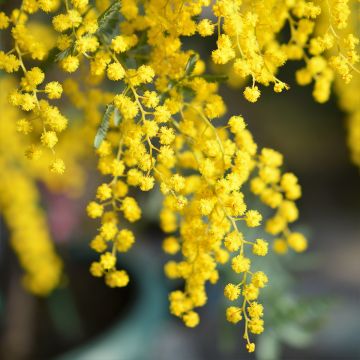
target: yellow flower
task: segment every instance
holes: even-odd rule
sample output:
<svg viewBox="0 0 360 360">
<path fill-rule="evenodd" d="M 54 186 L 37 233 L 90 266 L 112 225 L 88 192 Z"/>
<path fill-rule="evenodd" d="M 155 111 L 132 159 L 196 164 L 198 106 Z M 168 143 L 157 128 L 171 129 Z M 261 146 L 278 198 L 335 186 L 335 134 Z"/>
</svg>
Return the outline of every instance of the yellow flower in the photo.
<svg viewBox="0 0 360 360">
<path fill-rule="evenodd" d="M 231 301 L 233 301 L 237 299 L 240 295 L 240 289 L 237 285 L 231 284 L 227 284 L 224 290 L 224 295 Z"/>
<path fill-rule="evenodd" d="M 242 309 L 238 307 L 233 306 L 226 308 L 226 317 L 228 321 L 234 324 L 236 324 L 240 321 L 242 320 Z"/>
<path fill-rule="evenodd" d="M 16 129 L 17 131 L 26 135 L 33 131 L 33 127 L 30 121 L 25 119 L 21 119 L 17 121 L 16 125 Z"/>
<path fill-rule="evenodd" d="M 210 36 L 213 34 L 215 25 L 210 22 L 211 21 L 207 19 L 203 19 L 198 23 L 197 28 L 198 33 L 203 37 Z"/>
<path fill-rule="evenodd" d="M 96 196 L 99 200 L 103 201 L 108 199 L 111 198 L 112 194 L 112 190 L 110 186 L 107 184 L 103 184 L 99 186 L 97 190 Z"/>
<path fill-rule="evenodd" d="M 268 243 L 262 239 L 256 239 L 256 243 L 253 245 L 253 249 L 252 250 L 254 254 L 260 256 L 264 256 L 267 254 L 268 250 Z"/>
<path fill-rule="evenodd" d="M 242 293 L 245 298 L 249 301 L 257 299 L 259 295 L 259 288 L 257 287 L 253 284 L 248 284 L 244 286 L 243 291 Z"/>
<path fill-rule="evenodd" d="M 255 272 L 252 276 L 252 280 L 251 280 L 255 287 L 260 288 L 262 288 L 267 284 L 268 280 L 267 276 L 261 271 L 257 271 L 259 272 Z"/>
<path fill-rule="evenodd" d="M 100 229 L 100 234 L 104 239 L 108 241 L 113 239 L 116 235 L 118 230 L 116 225 L 114 222 L 110 221 L 108 221 L 103 224 Z"/>
<path fill-rule="evenodd" d="M 259 98 L 261 93 L 260 92 L 259 88 L 256 86 L 252 86 L 254 87 L 246 87 L 243 93 L 246 100 L 247 100 L 250 102 L 255 103 L 258 99 Z"/>
<path fill-rule="evenodd" d="M 249 343 L 246 345 L 246 349 L 247 349 L 249 353 L 251 353 L 255 351 L 255 343 Z"/>
<path fill-rule="evenodd" d="M 94 218 L 101 217 L 103 213 L 104 209 L 102 205 L 93 201 L 89 203 L 86 209 L 89 217 Z"/>
<path fill-rule="evenodd" d="M 130 222 L 134 222 L 140 219 L 141 215 L 141 210 L 138 205 L 135 199 L 131 197 L 125 197 L 122 203 L 121 209 L 124 213 L 124 217 Z"/>
<path fill-rule="evenodd" d="M 251 227 L 255 227 L 260 225 L 262 218 L 261 214 L 256 210 L 248 210 L 245 215 L 245 219 L 247 226 Z"/>
<path fill-rule="evenodd" d="M 65 71 L 71 73 L 75 72 L 78 69 L 79 65 L 79 60 L 77 57 L 73 56 L 69 56 L 65 58 L 65 59 L 61 61 L 61 65 L 64 70 Z"/>
<path fill-rule="evenodd" d="M 118 233 L 116 240 L 116 246 L 118 251 L 121 252 L 126 252 L 131 248 L 135 241 L 135 239 L 134 235 L 130 230 L 124 229 Z"/>
<path fill-rule="evenodd" d="M 104 253 L 106 254 L 101 255 L 100 259 L 100 263 L 102 267 L 106 270 L 108 270 L 114 268 L 116 261 L 116 257 L 109 252 Z"/>
<path fill-rule="evenodd" d="M 249 271 L 250 267 L 251 264 L 250 259 L 243 257 L 245 256 L 239 255 L 232 259 L 232 269 L 237 273 L 245 272 Z"/>
<path fill-rule="evenodd" d="M 297 252 L 302 252 L 306 250 L 307 248 L 307 240 L 302 233 L 292 232 L 287 238 L 287 242 L 289 246 L 290 247 Z"/>
<path fill-rule="evenodd" d="M 242 116 L 233 116 L 229 119 L 228 124 L 230 127 L 231 132 L 235 134 L 241 133 L 245 128 L 246 126 L 245 122 Z"/>
<path fill-rule="evenodd" d="M 187 327 L 195 327 L 199 324 L 200 318 L 199 320 L 199 315 L 195 312 L 193 311 L 191 311 L 187 313 L 182 316 L 184 322 Z"/>
<path fill-rule="evenodd" d="M 49 99 L 59 99 L 61 96 L 63 89 L 60 83 L 56 81 L 52 81 L 54 82 L 49 82 L 45 87 L 45 91 L 48 96 Z"/>
<path fill-rule="evenodd" d="M 247 310 L 251 318 L 259 318 L 263 316 L 263 311 L 264 309 L 262 304 L 258 303 L 255 301 L 254 301 L 249 304 L 251 305 L 247 307 Z"/>
<path fill-rule="evenodd" d="M 21 85 L 24 90 L 28 91 L 32 91 L 40 84 L 44 81 L 45 77 L 45 76 L 41 69 L 37 67 L 33 67 L 32 69 L 26 72 L 24 77 L 21 80 Z"/>
<path fill-rule="evenodd" d="M 249 331 L 254 334 L 261 334 L 264 330 L 264 320 L 258 318 L 254 318 L 249 321 L 248 326 Z"/>
<path fill-rule="evenodd" d="M 180 245 L 178 241 L 175 237 L 171 236 L 164 239 L 162 246 L 163 250 L 167 253 L 173 255 L 177 253 L 180 249 Z"/>
<path fill-rule="evenodd" d="M 100 236 L 98 235 L 91 241 L 90 246 L 91 248 L 96 251 L 100 253 L 104 252 L 107 248 L 107 244 L 106 241 Z"/>
<path fill-rule="evenodd" d="M 4 12 L 0 12 L 0 30 L 6 29 L 9 25 L 9 23 L 10 19 L 8 18 Z"/>
<path fill-rule="evenodd" d="M 50 165 L 50 171 L 57 174 L 62 174 L 64 173 L 66 168 L 63 160 L 59 158 L 56 158 Z"/>
<path fill-rule="evenodd" d="M 110 80 L 117 81 L 123 79 L 125 75 L 125 71 L 121 64 L 119 63 L 115 63 L 115 62 L 109 65 L 108 66 L 107 71 L 107 75 Z"/>
<path fill-rule="evenodd" d="M 124 287 L 128 285 L 129 281 L 129 277 L 127 273 L 123 270 L 119 270 L 121 271 L 112 271 L 107 273 L 105 277 L 106 284 L 112 288 L 117 287 Z"/>
<path fill-rule="evenodd" d="M 93 276 L 97 277 L 101 277 L 103 274 L 103 268 L 101 264 L 102 263 L 97 262 L 93 262 L 90 267 L 90 272 Z"/>
<path fill-rule="evenodd" d="M 43 145 L 47 147 L 52 148 L 55 146 L 58 141 L 58 138 L 55 132 L 53 131 L 44 131 L 41 136 L 41 141 Z"/>
<path fill-rule="evenodd" d="M 280 239 L 275 239 L 273 246 L 274 251 L 279 254 L 285 254 L 287 252 L 288 248 L 287 242 L 283 239 L 278 238 Z"/>
<path fill-rule="evenodd" d="M 236 231 L 234 231 L 226 235 L 224 242 L 225 247 L 231 252 L 238 251 L 240 247 L 244 240 L 242 234 Z"/>
</svg>

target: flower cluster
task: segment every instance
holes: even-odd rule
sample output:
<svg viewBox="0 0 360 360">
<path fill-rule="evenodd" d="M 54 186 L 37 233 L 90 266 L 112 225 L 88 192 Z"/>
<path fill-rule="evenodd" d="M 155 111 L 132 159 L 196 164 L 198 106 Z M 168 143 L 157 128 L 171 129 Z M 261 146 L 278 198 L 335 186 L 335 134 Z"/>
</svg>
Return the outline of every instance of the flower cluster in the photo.
<svg viewBox="0 0 360 360">
<path fill-rule="evenodd" d="M 348 84 L 344 84 L 344 81 L 337 80 L 336 84 L 336 88 L 339 99 L 340 106 L 347 114 L 347 140 L 351 153 L 351 158 L 354 164 L 360 167 L 360 104 L 358 100 L 358 93 L 360 86 L 360 72 L 353 70 L 352 72 L 353 80 Z M 349 27 L 351 32 L 359 34 L 358 17 L 356 12 L 352 12 L 349 17 Z M 354 45 L 354 40 L 358 45 L 358 41 L 354 38 L 350 37 Z"/>
<path fill-rule="evenodd" d="M 21 73 L 18 88 L 10 92 L 9 101 L 25 115 L 16 121 L 17 132 L 28 135 L 27 157 L 38 160 L 40 170 L 48 157 L 52 173 L 65 173 L 65 163 L 77 176 L 60 176 L 73 187 L 82 174 L 76 166 L 78 157 L 90 152 L 93 142 L 98 156 L 97 169 L 104 179 L 86 209 L 88 216 L 100 222 L 98 232 L 89 244 L 99 257 L 90 266 L 91 275 L 103 278 L 109 287 L 125 287 L 129 282 L 129 275 L 119 266 L 118 257 L 134 247 L 135 237 L 131 225 L 141 219 L 142 211 L 136 199 L 136 193 L 160 190 L 163 196 L 160 224 L 167 237 L 163 240 L 163 251 L 176 257 L 164 266 L 168 278 L 184 280 L 184 289 L 169 293 L 170 312 L 183 320 L 186 326 L 195 327 L 200 321 L 197 309 L 207 303 L 206 284 L 219 282 L 219 264 L 228 264 L 239 277 L 239 283 L 225 285 L 224 296 L 233 303 L 226 310 L 227 321 L 236 324 L 243 320 L 244 335 L 249 353 L 256 349 L 249 334 L 260 334 L 264 331 L 263 307 L 259 299 L 261 289 L 269 282 L 267 275 L 252 264 L 251 256 L 265 257 L 271 247 L 266 239 L 244 237 L 245 229 L 262 226 L 269 235 L 274 236 L 273 250 L 281 254 L 291 250 L 301 252 L 307 249 L 307 240 L 300 232 L 291 232 L 289 225 L 298 219 L 298 211 L 295 201 L 301 197 L 301 188 L 294 173 L 282 172 L 283 156 L 275 150 L 258 148 L 242 116 L 232 116 L 225 120 L 226 106 L 218 91 L 217 79 L 205 74 L 205 63 L 194 50 L 183 50 L 182 39 L 194 35 L 211 36 L 217 28 L 217 48 L 210 54 L 215 64 L 231 64 L 231 80 L 252 78 L 252 85 L 244 88 L 244 98 L 255 103 L 260 95 L 259 85 L 273 85 L 276 93 L 289 87 L 276 77 L 279 68 L 289 60 L 305 60 L 306 67 L 297 72 L 297 81 L 302 85 L 315 81 L 314 98 L 322 103 L 330 96 L 330 87 L 336 73 L 348 84 L 358 61 L 356 49 L 358 41 L 354 35 L 341 33 L 348 23 L 350 1 L 331 1 L 328 8 L 309 1 L 247 1 L 217 0 L 212 7 L 218 23 L 200 17 L 205 7 L 210 5 L 208 0 L 181 2 L 162 0 L 149 0 L 141 3 L 135 0 L 64 0 L 24 0 L 19 9 L 13 10 L 10 16 L 0 12 L 0 29 L 11 30 L 12 50 L 0 53 L 0 68 L 8 73 Z M 45 234 L 44 239 L 31 257 L 25 259 L 23 249 L 13 245 L 30 277 L 46 273 L 48 277 L 26 281 L 28 286 L 34 293 L 46 293 L 56 285 L 61 268 Z M 83 112 L 82 123 L 68 128 L 58 146 L 58 135 L 67 128 L 68 121 L 49 100 L 59 99 L 63 91 L 74 107 Z M 52 81 L 45 83 L 44 63 L 53 58 L 68 78 L 61 83 Z M 252 209 L 245 190 L 247 183 L 256 197 L 274 211 L 270 218 L 264 220 L 258 209 Z M 20 223 L 12 223 L 11 214 L 26 200 L 12 201 L 17 195 L 10 191 L 10 200 L 5 203 L 5 215 L 15 233 Z M 51 27 L 31 22 L 31 15 L 41 10 L 51 17 Z M 44 258 L 34 269 L 28 266 L 40 253 Z M 290 40 L 280 43 L 286 25 L 290 30 Z M 1 193 L 7 194 L 7 183 L 0 182 Z M 25 59 L 29 59 L 39 66 L 25 67 Z M 42 148 L 51 150 L 42 155 Z"/>
<path fill-rule="evenodd" d="M 44 3 L 59 3 L 54 1 L 48 2 L 24 1 L 21 8 L 13 10 L 9 18 L 4 13 L 0 13 L 0 29 L 4 30 L 11 26 L 12 44 L 13 48 L 6 52 L 0 50 L 0 69 L 10 73 L 21 71 L 22 75 L 18 89 L 12 91 L 9 97 L 10 103 L 29 114 L 26 118 L 19 119 L 17 123 L 18 131 L 26 135 L 33 133 L 34 142 L 26 150 L 26 156 L 30 159 L 38 160 L 41 156 L 44 148 L 53 153 L 53 158 L 49 165 L 51 171 L 62 175 L 65 170 L 64 160 L 55 156 L 54 148 L 58 142 L 58 135 L 66 129 L 68 121 L 60 112 L 58 107 L 50 104 L 48 100 L 60 99 L 62 92 L 62 85 L 56 81 L 47 82 L 44 86 L 45 74 L 38 66 L 27 68 L 24 63 L 23 58 L 27 56 L 34 60 L 44 61 L 55 44 L 55 40 L 48 26 L 30 23 L 28 15 L 40 10 L 51 11 L 59 6 L 48 6 Z"/>
<path fill-rule="evenodd" d="M 21 114 L 8 103 L 6 94 L 14 88 L 14 82 L 3 78 L 0 82 L 1 91 L 0 96 L 0 105 L 2 113 L 0 139 L 0 164 L 4 170 L 0 180 L 0 206 L 2 214 L 11 234 L 10 244 L 16 253 L 25 272 L 23 283 L 28 290 L 37 295 L 47 295 L 59 284 L 62 273 L 62 262 L 55 250 L 43 211 L 39 208 L 39 193 L 34 180 L 31 175 L 32 169 L 26 166 L 18 166 L 23 161 L 22 140 L 17 131 L 16 120 Z M 43 170 L 44 174 L 48 173 L 47 169 Z"/>
<path fill-rule="evenodd" d="M 358 38 L 348 30 L 348 21 L 352 8 L 355 14 L 358 1 L 332 1 L 316 2 L 304 0 L 296 1 L 267 1 L 257 2 L 249 1 L 217 0 L 211 8 L 218 22 L 213 23 L 209 20 L 203 20 L 199 25 L 198 31 L 201 36 L 209 36 L 213 34 L 215 25 L 218 29 L 217 40 L 217 49 L 212 52 L 212 59 L 214 63 L 219 65 L 230 64 L 231 83 L 242 82 L 249 80 L 251 84 L 245 88 L 243 95 L 249 102 L 256 102 L 260 96 L 260 90 L 257 84 L 266 86 L 273 85 L 274 92 L 280 92 L 290 87 L 276 77 L 279 69 L 289 61 L 301 61 L 305 62 L 305 67 L 296 72 L 296 79 L 299 85 L 307 85 L 314 81 L 313 95 L 315 100 L 322 103 L 329 99 L 332 84 L 336 76 L 341 77 L 345 83 L 350 83 L 354 73 L 360 71 L 356 66 L 359 61 L 359 53 L 356 47 L 358 43 Z M 290 34 L 286 35 L 289 28 Z"/>
<path fill-rule="evenodd" d="M 163 30 L 163 22 L 152 22 L 147 33 L 152 48 L 147 60 L 132 66 L 128 65 L 129 54 L 137 55 L 138 37 L 135 33 L 145 26 L 141 21 L 134 23 L 131 18 L 123 24 L 124 34 L 106 38 L 97 34 L 98 47 L 88 56 L 91 76 L 117 82 L 120 91 L 115 93 L 107 104 L 101 126 L 95 138 L 98 157 L 98 171 L 110 179 L 98 187 L 95 199 L 88 204 L 87 211 L 90 218 L 100 218 L 102 225 L 90 245 L 99 255 L 98 261 L 92 263 L 90 270 L 95 277 L 103 277 L 110 287 L 125 287 L 129 280 L 127 273 L 117 267 L 117 255 L 129 251 L 136 240 L 133 233 L 123 222 L 133 223 L 141 218 L 141 210 L 131 193 L 135 187 L 143 192 L 151 191 L 157 184 L 164 196 L 163 208 L 160 214 L 160 223 L 164 232 L 169 234 L 162 243 L 164 251 L 173 255 L 181 252 L 183 258 L 179 261 L 170 261 L 165 266 L 165 274 L 172 279 L 181 278 L 185 280 L 185 290 L 172 292 L 169 297 L 171 313 L 181 318 L 187 326 L 194 327 L 200 322 L 196 308 L 206 305 L 207 299 L 205 287 L 207 282 L 216 283 L 219 277 L 217 266 L 231 260 L 233 270 L 242 276 L 237 299 L 241 293 L 245 305 L 251 305 L 269 279 L 262 271 L 252 272 L 250 259 L 245 255 L 248 245 L 256 256 L 266 256 L 269 244 L 264 239 L 245 239 L 240 226 L 255 227 L 261 225 L 262 215 L 256 210 L 248 209 L 242 186 L 256 173 L 254 180 L 261 189 L 255 190 L 263 202 L 278 210 L 273 221 L 282 220 L 275 233 L 284 235 L 282 241 L 298 251 L 306 250 L 306 241 L 303 236 L 302 249 L 292 238 L 298 233 L 291 233 L 287 225 L 298 217 L 293 201 L 300 197 L 301 191 L 295 176 L 289 173 L 281 175 L 282 156 L 273 150 L 263 149 L 258 155 L 256 146 L 242 116 L 233 116 L 222 126 L 218 120 L 226 111 L 225 104 L 217 92 L 219 86 L 203 78 L 204 65 L 194 53 L 181 51 L 179 35 L 189 35 L 189 27 L 180 28 L 171 20 Z M 260 333 L 262 329 L 259 312 L 249 310 L 246 314 L 253 320 L 245 323 L 245 332 Z M 169 17 L 178 15 L 178 9 L 157 6 L 146 9 L 151 15 L 156 11 L 162 20 L 164 10 Z M 76 84 L 67 82 L 65 89 L 74 98 L 82 95 Z M 61 61 L 72 57 L 83 58 L 84 54 L 76 51 Z M 190 11 L 184 15 L 191 26 L 194 13 Z M 172 51 L 164 52 L 163 41 L 168 43 Z M 254 348 L 247 334 L 248 347 L 251 352 Z"/>
</svg>

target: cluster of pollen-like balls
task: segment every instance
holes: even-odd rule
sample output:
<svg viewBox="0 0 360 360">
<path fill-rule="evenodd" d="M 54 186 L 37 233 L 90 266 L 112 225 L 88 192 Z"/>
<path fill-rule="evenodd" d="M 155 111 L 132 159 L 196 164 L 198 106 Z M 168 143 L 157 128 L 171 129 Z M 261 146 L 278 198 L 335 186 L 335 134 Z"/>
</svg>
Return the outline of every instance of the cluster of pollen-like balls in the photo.
<svg viewBox="0 0 360 360">
<path fill-rule="evenodd" d="M 18 75 L 18 87 L 14 86 L 14 81 L 2 82 L 13 110 L 4 102 L 3 107 L 8 113 L 4 138 L 8 146 L 0 155 L 0 163 L 9 172 L 0 182 L 1 204 L 13 235 L 13 246 L 26 272 L 25 285 L 35 293 L 45 295 L 59 284 L 62 265 L 54 250 L 41 211 L 33 204 L 37 197 L 34 182 L 39 179 L 56 188 L 69 186 L 76 192 L 82 185 L 82 174 L 77 162 L 95 145 L 99 171 L 105 179 L 97 188 L 95 199 L 87 205 L 88 217 L 100 220 L 98 233 L 89 244 L 100 256 L 90 267 L 91 275 L 103 278 L 109 287 L 125 287 L 129 281 L 128 273 L 117 266 L 117 259 L 134 245 L 135 237 L 130 225 L 141 218 L 143 212 L 136 199 L 136 189 L 145 192 L 159 189 L 163 196 L 160 224 L 167 236 L 163 242 L 163 251 L 176 257 L 165 265 L 165 274 L 172 279 L 184 279 L 184 289 L 169 293 L 170 312 L 183 320 L 186 326 L 194 327 L 200 322 L 197 309 L 207 303 L 206 283 L 215 284 L 219 279 L 218 265 L 229 263 L 239 282 L 225 285 L 224 295 L 232 303 L 226 310 L 226 319 L 232 323 L 243 322 L 246 345 L 249 352 L 256 350 L 249 334 L 260 334 L 264 331 L 263 306 L 257 299 L 269 280 L 263 271 L 253 268 L 251 258 L 267 256 L 270 244 L 263 238 L 245 238 L 245 229 L 263 225 L 266 232 L 275 237 L 272 247 L 276 253 L 301 252 L 307 249 L 307 239 L 300 233 L 291 231 L 288 225 L 299 218 L 295 201 L 301 197 L 301 188 L 294 173 L 282 172 L 283 156 L 275 150 L 258 148 L 242 116 L 232 116 L 225 121 L 226 106 L 218 92 L 216 77 L 205 75 L 205 64 L 194 50 L 183 50 L 182 39 L 195 35 L 217 37 L 216 46 L 210 56 L 216 65 L 224 65 L 231 85 L 245 85 L 243 93 L 248 102 L 256 102 L 260 96 L 260 87 L 272 85 L 276 93 L 290 87 L 277 77 L 278 69 L 290 60 L 303 61 L 304 66 L 295 73 L 299 85 L 314 83 L 313 97 L 320 103 L 328 100 L 334 80 L 339 91 L 343 108 L 349 112 L 349 142 L 355 163 L 360 164 L 360 140 L 359 102 L 354 100 L 359 78 L 357 45 L 359 41 L 351 30 L 357 1 L 336 0 L 322 1 L 268 0 L 264 1 L 234 0 L 200 1 L 136 0 L 25 0 L 8 14 L 0 11 L 0 29 L 9 33 L 9 50 L 0 52 L 0 70 Z M 64 93 L 74 108 L 82 113 L 82 123 L 72 126 L 55 103 Z M 251 192 L 274 212 L 266 221 L 257 209 L 249 209 L 244 187 L 248 183 Z M 52 60 L 70 77 L 62 81 L 45 81 L 45 69 Z M 27 166 L 18 154 L 23 143 L 27 143 L 25 153 L 33 165 Z M 63 181 L 55 174 L 65 174 L 69 170 L 78 175 Z M 21 229 L 28 221 L 32 234 L 29 240 Z M 214 17 L 202 18 L 203 9 L 210 6 Z M 51 176 L 44 175 L 46 166 L 50 169 Z M 13 219 L 16 212 L 23 213 L 22 217 Z M 7 138 L 14 139 L 14 145 L 8 144 Z M 16 164 L 25 169 L 16 171 Z M 14 181 L 18 184 L 14 193 Z"/>
</svg>

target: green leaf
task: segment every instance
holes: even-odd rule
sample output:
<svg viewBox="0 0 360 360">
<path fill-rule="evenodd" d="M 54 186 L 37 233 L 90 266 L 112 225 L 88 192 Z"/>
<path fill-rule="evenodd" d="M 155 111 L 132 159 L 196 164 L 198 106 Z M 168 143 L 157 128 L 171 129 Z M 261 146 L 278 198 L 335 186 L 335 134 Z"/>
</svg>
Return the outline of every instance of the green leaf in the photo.
<svg viewBox="0 0 360 360">
<path fill-rule="evenodd" d="M 300 327 L 295 324 L 290 323 L 285 325 L 280 329 L 279 328 L 278 333 L 281 338 L 286 344 L 299 348 L 303 348 L 310 344 L 310 343 L 313 338 L 313 334 Z"/>
<path fill-rule="evenodd" d="M 161 104 L 169 97 L 169 93 L 171 89 L 173 89 L 176 85 L 177 87 L 178 81 L 173 80 L 169 80 L 166 91 L 161 94 L 159 99 L 159 103 Z"/>
<path fill-rule="evenodd" d="M 279 339 L 274 335 L 276 334 L 267 333 L 263 333 L 259 338 L 256 343 L 256 350 L 255 354 L 257 360 L 276 360 L 280 358 L 280 344 Z"/>
<path fill-rule="evenodd" d="M 195 68 L 197 60 L 198 60 L 198 56 L 197 54 L 193 54 L 190 56 L 185 68 L 185 75 L 188 76 L 192 74 Z"/>
<path fill-rule="evenodd" d="M 120 2 L 121 1 L 117 0 L 110 5 L 108 9 L 107 9 L 102 13 L 98 19 L 98 27 L 97 33 L 98 35 L 102 35 L 106 37 L 113 37 L 114 33 L 118 30 L 118 26 L 120 18 Z"/>
<path fill-rule="evenodd" d="M 117 108 L 115 106 L 114 113 L 114 125 L 117 126 L 119 125 L 122 119 L 122 116 Z"/>
<path fill-rule="evenodd" d="M 112 104 L 106 105 L 106 109 L 101 122 L 100 127 L 99 127 L 94 140 L 94 146 L 95 148 L 99 148 L 106 136 L 108 131 L 110 118 L 113 112 L 114 112 L 115 106 Z"/>
<path fill-rule="evenodd" d="M 219 83 L 224 82 L 228 80 L 228 76 L 226 75 L 221 74 L 217 75 L 213 74 L 204 74 L 199 76 L 208 82 L 217 82 Z"/>
<path fill-rule="evenodd" d="M 58 62 L 73 54 L 75 49 L 75 43 L 72 43 L 68 48 L 58 53 L 55 57 L 55 62 Z"/>
<path fill-rule="evenodd" d="M 183 96 L 185 102 L 189 102 L 194 98 L 196 94 L 194 90 L 188 87 L 182 86 L 180 89 L 181 92 Z"/>
</svg>

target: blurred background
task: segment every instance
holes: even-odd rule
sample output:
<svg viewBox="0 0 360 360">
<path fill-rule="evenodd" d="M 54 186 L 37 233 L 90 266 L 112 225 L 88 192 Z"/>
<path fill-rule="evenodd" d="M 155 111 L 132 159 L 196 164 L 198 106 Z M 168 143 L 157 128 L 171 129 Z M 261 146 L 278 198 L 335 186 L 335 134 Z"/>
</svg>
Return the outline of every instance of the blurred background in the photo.
<svg viewBox="0 0 360 360">
<path fill-rule="evenodd" d="M 92 198 L 99 179 L 90 175 L 85 192 L 79 200 L 60 194 L 54 195 L 42 186 L 42 204 L 48 216 L 51 232 L 65 264 L 65 276 L 60 287 L 47 298 L 36 298 L 25 291 L 20 285 L 21 269 L 9 246 L 9 232 L 1 219 L 0 268 L 0 360 L 35 359 L 154 360 L 251 359 L 266 360 L 283 359 L 296 360 L 309 359 L 360 360 L 360 170 L 351 164 L 346 142 L 345 115 L 338 110 L 335 96 L 328 104 L 320 105 L 313 101 L 310 88 L 299 88 L 293 81 L 294 68 L 289 67 L 279 77 L 290 84 L 291 90 L 281 94 L 274 94 L 271 89 L 265 89 L 256 106 L 244 100 L 239 90 L 221 85 L 221 92 L 228 106 L 230 115 L 239 113 L 244 116 L 258 144 L 276 149 L 285 155 L 286 169 L 296 173 L 303 188 L 303 196 L 299 203 L 301 218 L 294 227 L 306 232 L 310 242 L 307 253 L 294 256 L 290 253 L 280 258 L 270 255 L 265 266 L 272 284 L 264 291 L 263 300 L 267 314 L 265 333 L 259 337 L 256 354 L 247 354 L 244 348 L 241 326 L 233 326 L 224 320 L 225 301 L 222 292 L 224 284 L 231 280 L 231 274 L 222 268 L 222 281 L 208 289 L 209 302 L 205 308 L 200 310 L 201 324 L 195 329 L 185 328 L 181 322 L 168 313 L 167 292 L 182 286 L 167 280 L 163 274 L 162 268 L 168 258 L 161 253 L 162 234 L 157 224 L 160 201 L 159 193 L 143 197 L 141 202 L 145 217 L 136 226 L 137 244 L 121 261 L 132 279 L 128 287 L 114 290 L 105 286 L 102 279 L 94 279 L 87 270 L 94 256 L 87 246 L 96 229 L 96 223 L 87 219 L 84 211 L 87 201 Z"/>
</svg>

